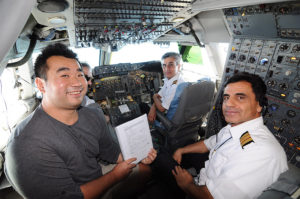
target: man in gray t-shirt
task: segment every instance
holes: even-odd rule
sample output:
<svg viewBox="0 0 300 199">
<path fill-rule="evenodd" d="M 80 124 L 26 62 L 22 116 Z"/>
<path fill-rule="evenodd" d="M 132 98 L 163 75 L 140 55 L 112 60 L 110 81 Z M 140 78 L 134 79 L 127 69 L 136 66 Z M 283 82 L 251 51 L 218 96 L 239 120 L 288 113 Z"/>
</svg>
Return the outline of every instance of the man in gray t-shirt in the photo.
<svg viewBox="0 0 300 199">
<path fill-rule="evenodd" d="M 44 49 L 37 59 L 35 65 L 36 84 L 38 88 L 43 94 L 43 98 L 40 106 L 18 126 L 9 141 L 6 152 L 5 171 L 7 177 L 9 181 L 18 193 L 25 198 L 36 199 L 71 198 L 97 198 L 102 195 L 113 186 L 128 176 L 136 165 L 132 163 L 136 158 L 123 160 L 119 147 L 114 143 L 109 135 L 104 116 L 101 110 L 93 108 L 81 107 L 80 105 L 86 92 L 87 86 L 82 70 L 75 54 L 65 46 L 61 44 L 51 45 Z M 116 166 L 109 172 L 103 175 L 101 167 L 98 163 L 99 159 L 111 163 L 116 163 Z M 153 149 L 140 165 L 140 168 L 145 167 L 145 164 L 149 164 L 156 158 L 156 153 Z"/>
</svg>

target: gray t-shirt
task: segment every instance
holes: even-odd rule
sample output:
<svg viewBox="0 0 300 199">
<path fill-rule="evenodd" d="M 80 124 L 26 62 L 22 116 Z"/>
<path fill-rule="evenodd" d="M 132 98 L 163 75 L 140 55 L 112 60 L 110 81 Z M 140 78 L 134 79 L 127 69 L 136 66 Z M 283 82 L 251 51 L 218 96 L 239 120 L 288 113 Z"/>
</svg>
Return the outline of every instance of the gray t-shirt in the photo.
<svg viewBox="0 0 300 199">
<path fill-rule="evenodd" d="M 23 197 L 32 199 L 63 198 L 83 198 L 80 188 L 81 185 L 102 176 L 102 171 L 98 161 L 101 160 L 112 163 L 116 162 L 120 151 L 119 146 L 115 144 L 109 134 L 103 113 L 100 109 L 81 107 L 78 110 L 79 117 L 77 122 L 70 126 L 62 123 L 53 118 L 43 111 L 40 105 L 35 111 L 18 126 L 12 135 L 7 147 L 5 165 L 5 172 L 8 179 L 12 185 Z"/>
</svg>

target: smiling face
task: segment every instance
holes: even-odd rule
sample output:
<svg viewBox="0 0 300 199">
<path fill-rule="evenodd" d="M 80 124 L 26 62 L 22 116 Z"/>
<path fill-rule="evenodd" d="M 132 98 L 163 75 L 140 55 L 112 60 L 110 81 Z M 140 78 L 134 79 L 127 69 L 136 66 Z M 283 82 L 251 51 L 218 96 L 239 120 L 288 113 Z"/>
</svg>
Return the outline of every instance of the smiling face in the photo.
<svg viewBox="0 0 300 199">
<path fill-rule="evenodd" d="M 250 83 L 245 81 L 238 81 L 240 82 L 231 83 L 226 86 L 224 90 L 223 99 L 223 104 L 222 106 L 223 114 L 227 123 L 231 124 L 231 126 L 235 126 L 247 121 L 254 119 L 260 116 L 260 111 L 261 113 L 262 108 L 259 104 L 259 103 L 256 99 Z"/>
<path fill-rule="evenodd" d="M 60 56 L 51 56 L 46 62 L 48 67 L 46 75 L 47 76 L 47 80 L 36 78 L 36 83 L 39 89 L 43 94 L 43 107 L 45 108 L 47 107 L 53 109 L 63 109 L 72 110 L 77 108 L 81 103 L 85 95 L 87 88 L 87 83 L 83 73 L 77 60 Z"/>
<path fill-rule="evenodd" d="M 173 57 L 169 57 L 164 59 L 162 64 L 163 68 L 163 70 L 164 74 L 167 79 L 171 79 L 173 77 L 178 73 L 180 69 L 180 65 L 177 65 L 176 63 L 176 59 Z"/>
</svg>

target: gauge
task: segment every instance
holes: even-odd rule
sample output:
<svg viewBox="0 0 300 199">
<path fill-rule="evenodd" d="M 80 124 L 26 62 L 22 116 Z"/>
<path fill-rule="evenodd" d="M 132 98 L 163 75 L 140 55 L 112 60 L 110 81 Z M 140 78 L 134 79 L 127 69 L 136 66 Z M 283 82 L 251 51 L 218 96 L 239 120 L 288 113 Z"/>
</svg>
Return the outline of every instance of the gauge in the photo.
<svg viewBox="0 0 300 199">
<path fill-rule="evenodd" d="M 280 85 L 279 83 L 279 87 L 283 90 L 287 90 L 288 89 L 288 85 L 285 83 L 281 83 Z"/>
<path fill-rule="evenodd" d="M 273 87 L 278 83 L 274 80 L 269 80 L 267 83 L 267 84 L 269 87 Z"/>
<path fill-rule="evenodd" d="M 231 53 L 229 59 L 230 60 L 235 60 L 236 56 L 236 54 L 235 53 Z"/>
<path fill-rule="evenodd" d="M 240 55 L 238 60 L 242 62 L 245 60 L 246 60 L 246 56 L 242 54 L 243 55 Z"/>
<path fill-rule="evenodd" d="M 300 51 L 300 44 L 297 44 L 293 46 L 292 51 L 294 53 L 299 53 Z"/>
<path fill-rule="evenodd" d="M 292 118 L 296 116 L 296 112 L 293 110 L 288 110 L 286 114 L 287 114 L 288 117 Z"/>
<path fill-rule="evenodd" d="M 286 51 L 290 48 L 290 44 L 284 43 L 279 46 L 279 51 L 283 52 Z"/>
<path fill-rule="evenodd" d="M 254 63 L 256 60 L 256 58 L 252 56 L 252 57 L 249 58 L 248 62 L 250 63 Z"/>
</svg>

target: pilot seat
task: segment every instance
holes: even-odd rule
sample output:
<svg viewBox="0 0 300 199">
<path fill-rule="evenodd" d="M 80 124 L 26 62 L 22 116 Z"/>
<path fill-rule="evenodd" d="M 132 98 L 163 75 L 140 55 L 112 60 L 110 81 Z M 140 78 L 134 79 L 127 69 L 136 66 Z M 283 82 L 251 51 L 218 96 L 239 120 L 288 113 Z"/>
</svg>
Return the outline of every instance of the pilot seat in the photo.
<svg viewBox="0 0 300 199">
<path fill-rule="evenodd" d="M 198 133 L 204 120 L 212 105 L 214 94 L 215 88 L 215 84 L 211 81 L 204 80 L 196 83 L 185 82 L 178 85 L 175 95 L 171 103 L 168 111 L 166 115 L 158 111 L 156 117 L 159 121 L 154 122 L 154 127 L 151 131 L 152 136 L 155 149 L 160 147 L 158 146 L 163 146 L 171 152 L 175 151 L 178 148 L 195 142 L 200 138 Z"/>
</svg>

